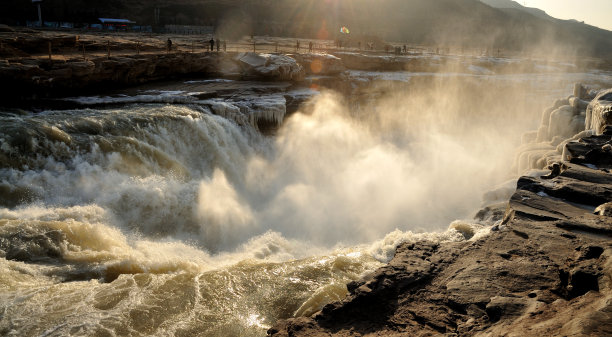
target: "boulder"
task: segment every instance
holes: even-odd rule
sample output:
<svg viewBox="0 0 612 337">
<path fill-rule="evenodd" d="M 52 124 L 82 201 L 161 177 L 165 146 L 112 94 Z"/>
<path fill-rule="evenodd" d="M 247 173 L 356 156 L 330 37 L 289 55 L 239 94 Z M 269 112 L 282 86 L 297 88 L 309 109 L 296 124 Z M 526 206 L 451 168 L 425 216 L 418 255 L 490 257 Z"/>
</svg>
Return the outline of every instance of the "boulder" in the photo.
<svg viewBox="0 0 612 337">
<path fill-rule="evenodd" d="M 612 88 L 601 92 L 590 102 L 587 108 L 585 122 L 586 129 L 594 130 L 596 134 L 602 134 L 606 125 L 612 124 Z"/>
<path fill-rule="evenodd" d="M 298 64 L 296 60 L 287 55 L 261 54 L 250 52 L 238 54 L 235 59 L 237 60 L 242 68 L 244 73 L 248 76 L 252 76 L 259 77 L 271 80 L 282 80 L 299 81 L 303 80 L 305 72 L 302 66 Z"/>
</svg>

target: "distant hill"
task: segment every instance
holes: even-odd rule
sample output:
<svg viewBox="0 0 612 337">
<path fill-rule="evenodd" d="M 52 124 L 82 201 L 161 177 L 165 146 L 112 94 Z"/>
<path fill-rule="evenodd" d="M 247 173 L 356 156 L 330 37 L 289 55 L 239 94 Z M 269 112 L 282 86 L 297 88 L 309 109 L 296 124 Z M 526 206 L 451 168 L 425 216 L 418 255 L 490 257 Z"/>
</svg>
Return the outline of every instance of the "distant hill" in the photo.
<svg viewBox="0 0 612 337">
<path fill-rule="evenodd" d="M 544 11 L 537 8 L 526 7 L 521 5 L 517 2 L 512 0 L 479 0 L 482 2 L 494 8 L 503 9 L 517 9 L 533 15 L 542 19 L 549 20 L 556 20 L 550 16 Z"/>
<path fill-rule="evenodd" d="M 612 32 L 576 22 L 557 20 L 536 9 L 530 9 L 510 0 L 482 0 L 496 6 L 509 6 L 502 8 L 496 8 L 477 0 L 234 0 L 44 0 L 43 5 L 43 19 L 50 21 L 95 22 L 98 17 L 128 18 L 142 25 L 155 25 L 155 8 L 159 8 L 159 24 L 208 25 L 215 26 L 219 35 L 228 38 L 251 34 L 295 37 L 335 39 L 341 37 L 339 27 L 348 26 L 352 33 L 342 38 L 357 40 L 377 37 L 384 40 L 444 47 L 467 47 L 524 51 L 533 51 L 541 53 L 559 53 L 565 55 L 592 55 L 602 57 L 612 57 Z M 2 0 L 0 4 L 0 22 L 11 25 L 22 24 L 27 20 L 37 20 L 36 8 L 27 0 Z"/>
</svg>

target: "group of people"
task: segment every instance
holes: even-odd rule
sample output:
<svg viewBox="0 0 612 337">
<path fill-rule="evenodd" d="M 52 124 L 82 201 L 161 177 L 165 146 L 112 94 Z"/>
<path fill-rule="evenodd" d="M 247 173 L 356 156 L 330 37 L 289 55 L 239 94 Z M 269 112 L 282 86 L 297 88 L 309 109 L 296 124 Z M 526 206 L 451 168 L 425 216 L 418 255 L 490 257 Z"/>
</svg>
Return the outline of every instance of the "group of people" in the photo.
<svg viewBox="0 0 612 337">
<path fill-rule="evenodd" d="M 227 45 L 226 41 L 222 41 L 218 39 L 211 38 L 209 41 L 205 42 L 205 48 L 209 51 L 214 51 L 216 46 L 216 51 L 219 52 L 222 48 L 224 52 L 227 51 Z M 407 47 L 408 46 L 404 45 L 399 47 L 394 47 L 394 51 L 396 54 L 407 53 Z M 169 53 L 172 49 L 172 41 L 169 37 L 167 40 L 167 50 Z M 372 50 L 374 49 L 374 43 L 369 41 L 366 45 L 367 49 Z M 311 40 L 308 45 L 308 51 L 312 53 L 314 45 Z M 342 48 L 342 40 L 336 40 L 335 43 L 337 48 Z M 296 52 L 299 52 L 300 48 L 300 42 L 298 39 L 296 42 Z M 388 45 L 385 45 L 385 51 L 389 52 L 392 46 Z M 361 50 L 362 44 L 360 41 L 357 44 L 359 50 Z M 278 43 L 276 43 L 276 48 L 278 52 Z M 439 53 L 439 50 L 436 50 L 436 53 Z"/>
<path fill-rule="evenodd" d="M 314 46 L 312 41 L 310 41 L 308 47 L 309 52 L 312 52 Z M 296 52 L 299 52 L 300 48 L 300 42 L 298 39 L 296 42 Z M 276 48 L 278 52 L 278 42 Z"/>
<path fill-rule="evenodd" d="M 219 41 L 221 40 L 217 39 L 216 42 L 214 38 L 211 38 L 208 42 L 210 46 L 210 51 L 214 51 L 215 45 L 216 43 L 216 51 L 219 52 L 221 47 L 223 48 L 223 52 L 227 50 L 227 45 L 225 40 L 223 41 Z"/>
<path fill-rule="evenodd" d="M 220 41 L 218 38 L 215 42 L 215 38 L 211 38 L 208 42 L 205 42 L 205 47 L 210 51 L 214 51 L 215 46 L 216 44 L 216 51 L 219 52 L 222 46 L 224 52 L 225 51 L 227 50 L 227 45 L 226 41 Z M 166 44 L 166 49 L 168 53 L 172 50 L 172 46 L 173 42 L 170 38 L 168 38 Z"/>
</svg>

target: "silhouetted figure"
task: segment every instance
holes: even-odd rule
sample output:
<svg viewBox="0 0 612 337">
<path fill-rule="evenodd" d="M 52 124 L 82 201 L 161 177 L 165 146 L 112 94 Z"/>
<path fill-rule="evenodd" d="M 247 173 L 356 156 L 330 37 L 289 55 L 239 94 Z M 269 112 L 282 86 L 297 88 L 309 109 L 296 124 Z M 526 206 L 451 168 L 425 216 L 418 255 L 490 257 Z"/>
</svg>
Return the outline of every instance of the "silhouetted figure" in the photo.
<svg viewBox="0 0 612 337">
<path fill-rule="evenodd" d="M 225 39 L 223 42 L 223 50 L 225 53 L 227 49 L 227 45 Z"/>
<path fill-rule="evenodd" d="M 403 53 L 406 53 L 407 51 L 407 46 L 405 45 L 403 45 Z"/>
<path fill-rule="evenodd" d="M 216 49 L 217 47 L 217 52 L 221 51 L 220 50 L 220 44 L 221 44 L 219 39 L 217 39 L 216 43 L 217 45 Z"/>
<path fill-rule="evenodd" d="M 296 41 L 296 52 L 298 52 L 300 48 L 300 41 L 298 41 L 300 40 Z"/>
<path fill-rule="evenodd" d="M 167 50 L 168 52 L 171 51 L 172 47 L 172 42 L 170 38 L 168 38 L 167 41 Z"/>
<path fill-rule="evenodd" d="M 209 41 L 210 47 L 210 51 L 214 51 L 214 46 L 215 42 L 213 38 L 212 37 Z"/>
<path fill-rule="evenodd" d="M 312 52 L 313 50 L 313 44 L 311 40 L 309 43 L 309 52 Z"/>
</svg>

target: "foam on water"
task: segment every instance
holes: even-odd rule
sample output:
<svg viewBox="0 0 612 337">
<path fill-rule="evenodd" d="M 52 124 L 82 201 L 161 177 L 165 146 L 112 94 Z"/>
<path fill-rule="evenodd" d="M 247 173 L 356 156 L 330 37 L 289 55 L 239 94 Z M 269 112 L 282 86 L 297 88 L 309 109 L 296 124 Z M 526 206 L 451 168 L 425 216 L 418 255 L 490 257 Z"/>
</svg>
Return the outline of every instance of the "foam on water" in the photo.
<svg viewBox="0 0 612 337">
<path fill-rule="evenodd" d="M 350 118 L 326 96 L 311 116 L 297 115 L 274 141 L 200 108 L 188 106 L 135 106 L 130 109 L 48 111 L 41 115 L 11 116 L 12 121 L 1 137 L 4 159 L 0 182 L 6 191 L 21 191 L 31 201 L 0 209 L 0 247 L 3 252 L 1 285 L 5 313 L 0 321 L 0 331 L 7 335 L 117 334 L 177 335 L 197 332 L 206 335 L 260 335 L 275 319 L 296 315 L 308 315 L 346 294 L 346 283 L 363 276 L 390 259 L 398 243 L 423 239 L 438 240 L 460 240 L 463 236 L 453 229 L 438 234 L 395 231 L 371 247 L 366 242 L 406 223 L 408 209 L 401 205 L 416 201 L 404 193 L 389 198 L 388 190 L 407 190 L 412 195 L 427 194 L 411 175 L 417 172 L 409 154 L 395 145 L 383 142 Z M 35 322 L 22 319 L 34 315 L 41 318 Z M 31 132 L 27 138 L 21 137 L 26 126 Z M 33 152 L 23 153 L 24 146 Z"/>
<path fill-rule="evenodd" d="M 511 159 L 511 130 L 481 116 L 484 111 L 497 118 L 506 117 L 508 105 L 497 103 L 499 92 L 480 91 L 478 100 L 443 86 L 454 77 L 433 76 L 435 90 L 410 101 L 404 92 L 355 114 L 341 98 L 327 93 L 317 94 L 308 111 L 286 118 L 285 95 L 251 96 L 233 100 L 212 99 L 188 104 L 134 104 L 118 109 L 95 108 L 3 115 L 3 128 L 0 132 L 0 221 L 0 299 L 3 309 L 0 319 L 0 334 L 9 336 L 104 335 L 210 336 L 233 335 L 261 335 L 277 319 L 314 313 L 330 301 L 341 299 L 347 293 L 345 283 L 367 275 L 392 258 L 399 243 L 420 241 L 449 242 L 476 240 L 488 234 L 489 227 L 466 220 L 480 206 L 482 193 L 491 186 L 498 186 L 488 200 L 502 200 L 514 182 L 499 169 L 511 167 L 499 158 Z M 238 122 L 245 111 L 284 125 L 274 138 L 263 137 L 252 126 L 254 121 Z M 518 76 L 486 77 L 489 83 L 518 83 L 536 86 L 555 79 L 529 79 Z M 298 91 L 292 95 L 311 94 L 307 91 Z M 172 97 L 183 93 L 167 92 Z"/>
</svg>

